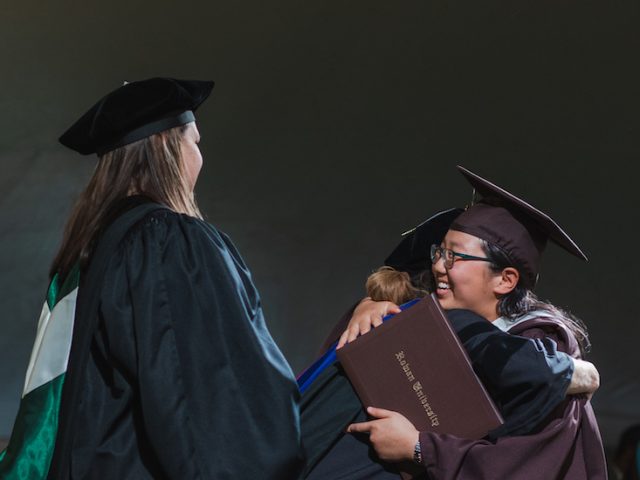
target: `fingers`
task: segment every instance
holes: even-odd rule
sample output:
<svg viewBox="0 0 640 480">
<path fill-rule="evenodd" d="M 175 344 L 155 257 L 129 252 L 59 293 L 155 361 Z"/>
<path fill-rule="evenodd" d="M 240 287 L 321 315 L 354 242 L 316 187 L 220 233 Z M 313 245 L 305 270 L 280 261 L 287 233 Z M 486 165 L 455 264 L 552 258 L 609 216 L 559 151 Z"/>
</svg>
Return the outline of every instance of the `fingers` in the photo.
<svg viewBox="0 0 640 480">
<path fill-rule="evenodd" d="M 597 369 L 594 364 L 588 362 L 591 368 L 591 385 L 592 389 L 589 393 L 593 394 L 600 386 L 600 375 Z"/>
<path fill-rule="evenodd" d="M 400 313 L 401 309 L 395 303 L 391 302 L 380 302 L 381 310 L 371 315 L 371 323 L 375 328 L 383 323 L 383 318 L 388 315 Z"/>
<path fill-rule="evenodd" d="M 378 419 L 384 418 L 388 418 L 394 415 L 396 412 L 380 408 L 372 407 L 367 407 L 367 413 L 371 416 Z"/>
<path fill-rule="evenodd" d="M 362 335 L 367 333 L 371 330 L 372 322 L 368 321 L 364 321 L 366 322 L 361 322 L 359 325 L 359 334 Z"/>
<path fill-rule="evenodd" d="M 356 339 L 359 336 L 368 333 L 371 329 L 371 323 L 368 319 L 364 319 L 353 323 L 349 325 L 347 329 L 340 338 L 340 342 L 337 348 L 341 348 L 344 344 L 349 343 Z"/>
<path fill-rule="evenodd" d="M 356 423 L 352 424 L 347 427 L 347 432 L 350 433 L 367 433 L 371 432 L 372 422 L 362 422 L 360 423 Z"/>
<path fill-rule="evenodd" d="M 340 349 L 341 348 L 346 344 L 348 335 L 348 328 L 340 337 L 338 343 L 336 347 L 336 349 Z"/>
<path fill-rule="evenodd" d="M 370 332 L 372 328 L 378 327 L 383 323 L 383 319 L 385 315 L 399 313 L 401 310 L 395 303 L 386 301 L 384 302 L 376 302 L 368 298 L 364 298 L 356 308 L 347 328 L 339 338 L 336 348 L 340 349 L 346 344 L 353 341 L 359 336 Z"/>
<path fill-rule="evenodd" d="M 367 413 L 376 419 L 367 422 L 363 422 L 351 424 L 347 429 L 347 432 L 352 433 L 356 432 L 359 433 L 369 433 L 377 422 L 381 419 L 390 417 L 396 414 L 396 412 L 380 408 L 372 407 L 371 406 L 366 408 Z"/>
<path fill-rule="evenodd" d="M 356 324 L 350 326 L 348 330 L 349 333 L 347 337 L 347 343 L 351 342 L 357 338 L 360 334 L 360 326 L 357 322 Z"/>
<path fill-rule="evenodd" d="M 395 304 L 391 302 L 387 302 L 389 303 L 387 310 L 387 314 L 396 314 L 401 312 L 401 310 L 398 305 Z"/>
<path fill-rule="evenodd" d="M 342 348 L 345 344 L 349 343 L 357 338 L 361 333 L 365 333 L 370 330 L 366 330 L 362 329 L 359 323 L 349 324 L 348 328 L 344 332 L 339 339 L 336 349 Z"/>
<path fill-rule="evenodd" d="M 592 394 L 600 387 L 600 379 L 598 371 L 592 363 L 578 359 L 573 359 L 574 367 L 574 371 L 571 378 L 571 382 L 567 390 L 567 394 L 591 393 Z"/>
</svg>

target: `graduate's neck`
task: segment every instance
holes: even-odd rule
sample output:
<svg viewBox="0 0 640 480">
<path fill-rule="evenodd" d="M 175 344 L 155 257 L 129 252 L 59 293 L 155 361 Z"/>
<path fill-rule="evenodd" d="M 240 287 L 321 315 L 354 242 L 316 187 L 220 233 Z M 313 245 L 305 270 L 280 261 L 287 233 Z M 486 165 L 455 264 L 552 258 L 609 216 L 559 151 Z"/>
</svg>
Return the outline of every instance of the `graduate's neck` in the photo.
<svg viewBox="0 0 640 480">
<path fill-rule="evenodd" d="M 480 308 L 476 309 L 475 313 L 480 315 L 489 321 L 493 322 L 499 318 L 500 316 L 498 312 L 498 301 L 496 300 L 488 303 Z"/>
</svg>

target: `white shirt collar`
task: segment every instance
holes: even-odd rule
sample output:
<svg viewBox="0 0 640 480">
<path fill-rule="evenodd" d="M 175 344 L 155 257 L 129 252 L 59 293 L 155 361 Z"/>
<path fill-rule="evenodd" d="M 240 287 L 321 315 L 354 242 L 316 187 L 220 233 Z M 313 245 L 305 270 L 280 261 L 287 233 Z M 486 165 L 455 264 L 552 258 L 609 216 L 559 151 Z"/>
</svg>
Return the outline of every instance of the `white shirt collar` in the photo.
<svg viewBox="0 0 640 480">
<path fill-rule="evenodd" d="M 513 327 L 518 324 L 523 322 L 529 320 L 536 318 L 545 317 L 549 318 L 553 316 L 548 312 L 544 310 L 534 310 L 513 319 L 505 317 L 499 317 L 491 323 L 501 330 L 507 332 Z"/>
</svg>

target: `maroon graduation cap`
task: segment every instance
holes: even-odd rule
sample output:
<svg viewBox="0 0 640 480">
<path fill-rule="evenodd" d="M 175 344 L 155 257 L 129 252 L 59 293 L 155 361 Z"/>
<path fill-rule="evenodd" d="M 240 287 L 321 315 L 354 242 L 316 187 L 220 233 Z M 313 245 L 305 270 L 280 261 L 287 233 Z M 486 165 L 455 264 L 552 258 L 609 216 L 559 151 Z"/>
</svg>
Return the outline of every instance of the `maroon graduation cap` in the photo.
<svg viewBox="0 0 640 480">
<path fill-rule="evenodd" d="M 576 257 L 587 260 L 586 255 L 560 226 L 548 215 L 507 191 L 459 165 L 458 169 L 481 197 L 480 201 L 470 207 L 450 224 L 450 229 L 470 234 L 501 247 L 519 268 L 524 286 L 531 288 L 535 285 L 538 275 L 541 254 L 549 239 Z"/>
</svg>

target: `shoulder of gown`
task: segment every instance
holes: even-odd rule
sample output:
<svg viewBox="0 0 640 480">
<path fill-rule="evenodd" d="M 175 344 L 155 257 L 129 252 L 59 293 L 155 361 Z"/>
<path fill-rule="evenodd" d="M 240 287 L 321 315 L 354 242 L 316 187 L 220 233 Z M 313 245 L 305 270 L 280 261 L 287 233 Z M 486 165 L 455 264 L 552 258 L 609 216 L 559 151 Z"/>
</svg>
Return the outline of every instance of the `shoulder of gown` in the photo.
<svg viewBox="0 0 640 480">
<path fill-rule="evenodd" d="M 131 229 L 110 263 L 101 298 L 105 326 L 114 340 L 113 350 L 117 352 L 119 342 L 128 342 L 135 353 L 121 358 L 136 379 L 147 438 L 170 478 L 231 478 L 241 473 L 251 478 L 280 479 L 293 478 L 302 465 L 297 407 L 298 395 L 295 380 L 289 366 L 266 327 L 258 294 L 246 265 L 228 237 L 207 222 L 162 209 L 149 215 Z M 133 331 L 133 338 L 121 338 L 121 331 Z M 249 451 L 252 462 L 246 461 Z"/>
</svg>

